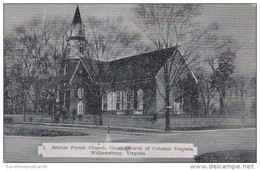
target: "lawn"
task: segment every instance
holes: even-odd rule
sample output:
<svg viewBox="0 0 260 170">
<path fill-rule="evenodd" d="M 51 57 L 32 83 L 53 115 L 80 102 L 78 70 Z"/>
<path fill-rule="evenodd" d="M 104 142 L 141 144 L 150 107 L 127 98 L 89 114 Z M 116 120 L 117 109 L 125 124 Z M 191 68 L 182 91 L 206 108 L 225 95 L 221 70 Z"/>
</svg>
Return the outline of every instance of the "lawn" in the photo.
<svg viewBox="0 0 260 170">
<path fill-rule="evenodd" d="M 208 153 L 200 155 L 195 158 L 195 161 L 199 163 L 256 163 L 256 151 L 254 150 L 237 150 L 233 151 L 224 151 Z"/>
<path fill-rule="evenodd" d="M 58 136 L 86 136 L 90 134 L 86 133 L 85 133 L 73 131 L 65 131 L 59 130 L 45 129 L 41 128 L 27 127 L 22 127 L 15 125 L 5 125 L 4 128 L 4 135 L 8 135 L 25 136 L 47 136 L 51 137 Z"/>
</svg>

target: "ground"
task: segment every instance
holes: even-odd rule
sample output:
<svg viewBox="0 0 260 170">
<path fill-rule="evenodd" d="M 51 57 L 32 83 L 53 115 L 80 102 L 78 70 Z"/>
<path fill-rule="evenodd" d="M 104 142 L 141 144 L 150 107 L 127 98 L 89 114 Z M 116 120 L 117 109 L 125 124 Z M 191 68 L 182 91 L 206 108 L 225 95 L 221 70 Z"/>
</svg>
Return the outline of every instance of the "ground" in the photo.
<svg viewBox="0 0 260 170">
<path fill-rule="evenodd" d="M 193 143 L 195 147 L 198 147 L 198 155 L 219 151 L 242 150 L 256 150 L 256 128 L 245 128 L 243 129 L 228 129 L 208 130 L 186 131 L 173 131 L 168 133 L 152 132 L 131 132 L 116 130 L 112 130 L 110 133 L 113 142 L 120 143 L 120 142 L 127 143 Z M 39 127 L 56 130 L 66 129 L 72 131 L 82 132 L 89 134 L 88 136 L 68 136 L 46 137 L 15 136 L 5 135 L 4 138 L 4 162 L 76 162 L 195 162 L 195 159 L 101 159 L 79 158 L 42 158 L 38 153 L 37 147 L 43 144 L 41 143 L 64 142 L 92 142 L 96 143 L 97 142 L 101 143 L 105 141 L 107 131 L 104 129 L 92 129 L 84 127 L 55 127 L 51 126 L 37 125 Z M 35 127 L 36 125 L 30 125 L 31 127 Z"/>
<path fill-rule="evenodd" d="M 249 163 L 256 162 L 256 151 L 254 150 L 237 150 L 233 151 L 224 151 L 207 153 L 196 157 L 195 160 L 196 162 L 203 163 L 239 163 L 243 162 L 244 163 Z"/>
</svg>

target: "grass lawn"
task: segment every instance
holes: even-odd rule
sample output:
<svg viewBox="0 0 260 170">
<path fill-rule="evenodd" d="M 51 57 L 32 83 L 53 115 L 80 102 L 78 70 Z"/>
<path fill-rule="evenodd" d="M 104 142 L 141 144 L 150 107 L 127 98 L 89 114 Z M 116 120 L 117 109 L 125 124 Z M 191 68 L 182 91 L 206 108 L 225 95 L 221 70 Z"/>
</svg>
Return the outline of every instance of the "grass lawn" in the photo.
<svg viewBox="0 0 260 170">
<path fill-rule="evenodd" d="M 21 127 L 14 125 L 5 125 L 4 128 L 4 135 L 8 135 L 25 136 L 48 136 L 52 137 L 57 136 L 87 136 L 90 134 L 86 133 L 72 131 L 68 132 L 69 131 L 55 130 L 49 129 L 26 127 Z"/>
<path fill-rule="evenodd" d="M 238 150 L 234 151 L 224 151 L 208 153 L 200 155 L 195 158 L 195 161 L 199 163 L 256 163 L 256 151 L 254 150 Z"/>
<path fill-rule="evenodd" d="M 220 129 L 230 129 L 245 128 L 254 128 L 254 126 L 243 126 L 239 125 L 233 126 L 225 125 L 227 126 L 209 126 L 193 127 L 178 127 L 170 129 L 172 130 L 179 130 L 183 131 L 198 130 L 205 130 Z"/>
</svg>

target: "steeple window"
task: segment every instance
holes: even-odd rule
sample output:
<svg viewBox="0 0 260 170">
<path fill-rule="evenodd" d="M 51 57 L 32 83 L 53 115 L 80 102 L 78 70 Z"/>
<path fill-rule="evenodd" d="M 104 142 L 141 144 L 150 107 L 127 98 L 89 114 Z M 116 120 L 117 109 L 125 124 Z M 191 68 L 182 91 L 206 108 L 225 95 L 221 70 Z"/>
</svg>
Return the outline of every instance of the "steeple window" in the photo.
<svg viewBox="0 0 260 170">
<path fill-rule="evenodd" d="M 79 52 L 83 54 L 84 52 L 84 48 L 82 44 L 81 44 L 79 48 Z"/>
</svg>

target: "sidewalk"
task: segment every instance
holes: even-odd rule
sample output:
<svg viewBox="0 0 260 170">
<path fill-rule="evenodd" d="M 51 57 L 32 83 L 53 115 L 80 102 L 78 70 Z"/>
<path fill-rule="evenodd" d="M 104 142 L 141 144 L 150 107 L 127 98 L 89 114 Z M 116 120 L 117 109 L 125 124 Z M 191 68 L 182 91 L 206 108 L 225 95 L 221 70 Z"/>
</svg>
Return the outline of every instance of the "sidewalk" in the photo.
<svg viewBox="0 0 260 170">
<path fill-rule="evenodd" d="M 59 123 L 51 123 L 33 122 L 16 122 L 16 124 L 20 124 L 37 125 L 53 126 L 58 127 L 68 127 L 79 128 L 94 129 L 103 130 L 107 131 L 108 129 L 109 128 L 105 125 L 101 126 L 91 125 L 75 124 Z M 110 126 L 110 131 L 115 131 L 132 132 L 136 132 L 153 133 L 172 133 L 177 131 L 168 131 L 157 129 L 139 128 L 122 127 L 116 126 Z"/>
<path fill-rule="evenodd" d="M 167 134 L 184 132 L 191 131 L 213 130 L 224 129 L 233 129 L 250 128 L 254 128 L 256 127 L 248 126 L 236 126 L 216 127 L 210 127 L 212 126 L 206 127 L 195 127 L 175 128 L 169 131 L 166 131 L 162 129 L 158 129 L 138 128 L 126 127 L 116 126 L 110 126 L 110 131 L 132 132 L 143 133 L 154 133 L 154 134 L 158 133 L 162 134 L 163 133 Z M 108 129 L 109 128 L 105 125 L 101 126 L 91 125 L 75 124 L 59 123 L 52 123 L 34 122 L 18 122 L 15 124 L 22 124 L 35 125 L 52 126 L 62 128 L 62 127 L 66 128 L 70 127 L 75 128 L 84 128 L 89 129 L 102 130 L 107 131 Z"/>
</svg>

